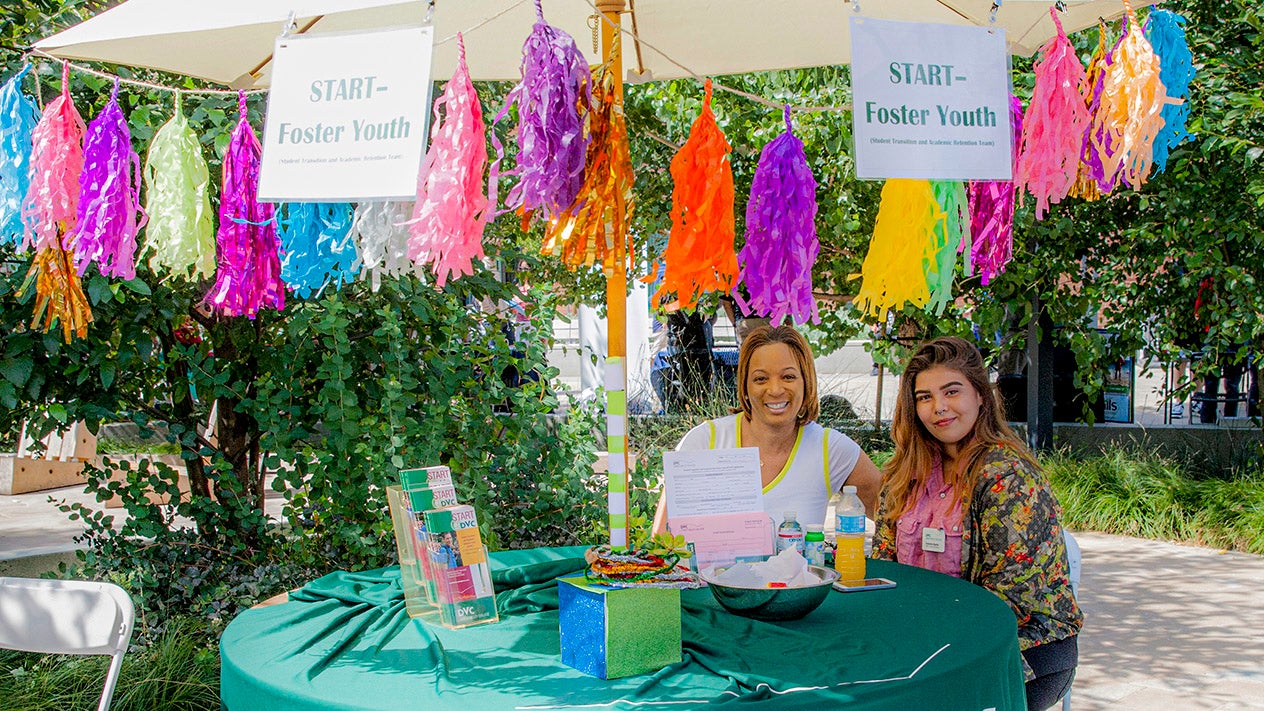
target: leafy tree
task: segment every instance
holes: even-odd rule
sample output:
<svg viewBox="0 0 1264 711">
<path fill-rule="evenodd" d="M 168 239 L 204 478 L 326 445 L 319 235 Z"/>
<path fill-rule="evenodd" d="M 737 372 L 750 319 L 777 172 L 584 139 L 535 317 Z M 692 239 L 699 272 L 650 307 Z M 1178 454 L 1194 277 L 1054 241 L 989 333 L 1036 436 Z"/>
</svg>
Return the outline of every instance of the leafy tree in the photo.
<svg viewBox="0 0 1264 711">
<path fill-rule="evenodd" d="M 33 256 L 0 246 L 0 431 L 11 438 L 23 420 L 36 435 L 84 419 L 94 429 L 103 422 L 129 421 L 179 446 L 189 479 L 183 492 L 174 470 L 163 464 L 106 461 L 89 472 L 89 487 L 100 499 L 120 495 L 129 514 L 117 529 L 111 515 L 76 505 L 64 510 L 88 522 L 83 572 L 119 579 L 133 593 L 155 633 L 170 613 L 191 612 L 221 625 L 241 606 L 333 568 L 365 568 L 393 562 L 385 492 L 401 467 L 443 463 L 453 466 L 461 499 L 478 507 L 485 538 L 493 548 L 594 541 L 605 504 L 590 492 L 593 417 L 579 409 L 564 423 L 550 416 L 558 404 L 547 362 L 553 308 L 549 291 L 536 285 L 525 292 L 496 278 L 495 261 L 534 268 L 537 258 L 519 248 L 516 227 L 491 226 L 484 242 L 490 261 L 440 290 L 427 278 L 385 279 L 377 291 L 360 281 L 249 319 L 220 317 L 201 305 L 209 284 L 162 277 L 140 262 L 136 280 L 112 282 L 90 265 L 83 284 L 95 317 L 86 338 L 63 343 L 58 331 L 46 334 L 31 325 L 33 294 L 17 295 Z M 183 103 L 215 176 L 236 116 L 235 95 L 190 94 Z M 121 97 L 139 153 L 170 110 L 170 95 L 123 89 Z M 76 2 L 47 2 L 48 15 L 35 22 L 5 16 L 4 29 L 19 47 L 75 18 Z M 107 80 L 73 71 L 72 92 L 84 119 L 92 119 L 108 96 Z M 519 297 L 531 304 L 526 338 L 512 345 L 507 335 L 521 325 L 504 306 Z M 265 477 L 272 472 L 286 500 L 282 511 L 264 511 Z M 46 98 L 59 89 L 60 71 L 45 63 L 36 77 Z M 145 73 L 143 77 L 196 90 L 195 82 Z M 252 124 L 261 125 L 262 97 L 250 98 Z M 511 386 L 509 371 L 540 375 Z M 154 503 L 147 489 L 174 503 Z"/>
<path fill-rule="evenodd" d="M 1264 301 L 1259 286 L 1264 258 L 1264 171 L 1260 159 L 1264 137 L 1264 108 L 1258 88 L 1264 80 L 1264 10 L 1255 2 L 1214 3 L 1191 0 L 1169 6 L 1189 19 L 1187 30 L 1198 73 L 1191 87 L 1191 141 L 1174 150 L 1166 168 L 1140 190 L 1120 190 L 1098 203 L 1073 202 L 1039 223 L 1025 213 L 1019 218 L 1024 236 L 1040 245 L 1035 254 L 1020 255 L 1021 268 L 1006 276 L 1017 287 L 1027 283 L 1038 292 L 1057 323 L 1067 325 L 1062 338 L 1071 342 L 1080 368 L 1077 377 L 1090 392 L 1100 386 L 1102 364 L 1145 347 L 1147 355 L 1174 358 L 1180 344 L 1203 354 L 1203 370 L 1237 354 L 1236 343 L 1255 344 L 1257 357 L 1264 338 Z M 1106 340 L 1090 328 L 1100 308 L 1102 324 L 1117 334 Z"/>
</svg>

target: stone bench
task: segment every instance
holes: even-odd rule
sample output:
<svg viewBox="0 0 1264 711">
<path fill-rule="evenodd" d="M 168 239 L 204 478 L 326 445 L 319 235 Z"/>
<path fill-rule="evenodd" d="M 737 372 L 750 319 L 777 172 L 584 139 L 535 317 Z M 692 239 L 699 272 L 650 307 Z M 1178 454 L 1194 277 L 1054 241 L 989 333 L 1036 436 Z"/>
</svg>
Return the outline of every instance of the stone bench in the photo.
<svg viewBox="0 0 1264 711">
<path fill-rule="evenodd" d="M 72 425 L 64 434 L 52 433 L 38 441 L 29 437 L 24 423 L 20 434 L 18 451 L 14 453 L 0 453 L 0 495 L 13 495 L 86 483 L 83 473 L 84 465 L 96 456 L 97 439 L 82 422 Z"/>
</svg>

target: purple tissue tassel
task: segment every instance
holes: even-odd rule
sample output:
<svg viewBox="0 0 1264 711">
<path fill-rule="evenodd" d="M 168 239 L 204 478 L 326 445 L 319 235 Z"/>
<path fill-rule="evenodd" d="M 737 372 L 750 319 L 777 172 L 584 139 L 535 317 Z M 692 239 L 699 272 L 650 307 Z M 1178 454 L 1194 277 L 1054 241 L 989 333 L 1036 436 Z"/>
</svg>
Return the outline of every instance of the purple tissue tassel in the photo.
<svg viewBox="0 0 1264 711">
<path fill-rule="evenodd" d="M 800 325 L 809 321 L 819 323 L 817 304 L 812 292 L 812 270 L 820 249 L 814 222 L 817 211 L 816 182 L 807 161 L 802 141 L 793 135 L 788 105 L 784 111 L 786 131 L 764 147 L 754 176 L 746 212 L 745 244 L 738 256 L 741 282 L 745 284 L 750 297 L 748 302 L 734 289 L 734 296 L 746 312 L 770 318 L 773 325 L 780 325 L 787 316 Z"/>
<path fill-rule="evenodd" d="M 244 315 L 253 319 L 263 306 L 279 310 L 284 307 L 284 285 L 281 279 L 280 247 L 275 218 L 275 205 L 257 201 L 261 154 L 261 146 L 247 119 L 247 110 L 244 92 L 239 92 L 239 122 L 232 134 L 224 159 L 217 248 L 218 266 L 215 283 L 204 300 L 215 312 L 229 316 Z"/>
<path fill-rule="evenodd" d="M 589 140 L 584 129 L 585 119 L 592 103 L 591 74 L 587 61 L 571 36 L 544 21 L 540 0 L 535 0 L 537 20 L 524 45 L 521 66 L 522 79 L 510 92 L 495 121 L 503 119 L 514 104 L 518 105 L 519 123 L 517 128 L 518 150 L 516 168 L 505 173 L 519 178 L 505 199 L 505 211 L 521 210 L 525 216 L 549 220 L 570 210 L 582 188 Z M 493 130 L 491 134 L 497 157 L 490 169 L 489 204 L 496 205 L 498 169 L 504 150 Z"/>
<path fill-rule="evenodd" d="M 73 252 L 78 273 L 82 276 L 91 262 L 97 262 L 102 275 L 130 280 L 135 278 L 135 256 L 138 232 L 149 220 L 139 203 L 141 173 L 138 154 L 132 148 L 129 129 L 117 100 L 120 84 L 116 78 L 110 99 L 97 117 L 87 126 L 83 147 L 84 168 L 81 174 L 76 227 L 65 239 L 66 246 Z"/>
<path fill-rule="evenodd" d="M 1003 272 L 1013 253 L 1013 217 L 1015 205 L 1015 183 L 1011 181 L 975 181 L 968 184 L 968 196 L 971 218 L 971 232 L 975 238 L 972 246 L 971 260 L 984 286 L 990 283 L 991 279 Z M 1022 131 L 1023 108 L 1020 99 L 1010 95 L 1012 153 L 1015 175 L 1017 171 L 1018 150 Z"/>
</svg>

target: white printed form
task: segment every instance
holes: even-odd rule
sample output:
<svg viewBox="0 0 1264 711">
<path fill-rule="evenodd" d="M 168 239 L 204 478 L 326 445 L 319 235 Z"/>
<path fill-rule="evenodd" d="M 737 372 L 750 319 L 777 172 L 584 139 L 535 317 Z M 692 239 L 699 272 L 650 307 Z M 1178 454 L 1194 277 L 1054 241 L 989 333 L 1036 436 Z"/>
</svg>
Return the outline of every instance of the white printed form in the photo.
<svg viewBox="0 0 1264 711">
<path fill-rule="evenodd" d="M 759 453 L 756 447 L 733 449 L 719 449 L 663 452 L 667 499 L 667 509 L 670 517 L 756 512 L 763 512 Z"/>
</svg>

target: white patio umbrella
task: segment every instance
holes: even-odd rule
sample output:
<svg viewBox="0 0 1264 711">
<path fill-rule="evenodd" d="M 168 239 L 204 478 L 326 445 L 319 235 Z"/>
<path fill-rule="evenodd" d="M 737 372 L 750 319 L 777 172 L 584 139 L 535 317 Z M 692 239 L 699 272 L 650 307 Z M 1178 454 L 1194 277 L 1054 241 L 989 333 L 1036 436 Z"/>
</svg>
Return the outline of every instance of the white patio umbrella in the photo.
<svg viewBox="0 0 1264 711">
<path fill-rule="evenodd" d="M 1047 0 L 675 0 L 542 0 L 545 20 L 575 37 L 593 65 L 608 57 L 634 81 L 728 74 L 848 63 L 850 57 L 849 16 L 928 23 L 1004 28 L 1012 54 L 1029 55 L 1055 33 Z M 54 58 L 88 60 L 163 70 L 242 88 L 267 87 L 275 38 L 292 18 L 297 33 L 345 32 L 419 23 L 427 18 L 428 3 L 423 0 L 153 0 L 127 0 L 93 18 L 36 43 L 34 50 Z M 436 0 L 433 15 L 436 43 L 431 77 L 446 80 L 456 67 L 456 32 L 464 34 L 471 77 L 478 80 L 515 80 L 520 77 L 521 47 L 536 18 L 534 0 Z M 627 546 L 626 323 L 626 273 L 617 270 L 607 283 L 608 330 L 607 395 L 609 502 L 611 545 Z M 1070 33 L 1124 13 L 1120 0 L 1061 1 L 1063 27 Z M 614 30 L 623 31 L 623 58 L 610 56 Z M 1137 0 L 1133 6 L 1152 5 L 1158 0 Z"/>
<path fill-rule="evenodd" d="M 624 41 L 629 76 L 667 80 L 695 74 L 716 75 L 847 63 L 850 55 L 848 17 L 854 13 L 873 18 L 945 24 L 992 26 L 1005 29 L 1012 53 L 1029 56 L 1054 33 L 1049 0 L 667 0 L 633 0 L 622 15 L 624 29 L 635 34 Z M 376 28 L 422 22 L 428 10 L 425 0 L 127 0 L 87 21 L 35 43 L 36 50 L 59 58 L 98 61 L 164 70 L 241 88 L 267 86 L 274 40 L 292 11 L 299 32 L 333 32 Z M 449 78 L 455 66 L 455 33 L 463 30 L 473 79 L 518 79 L 522 43 L 536 18 L 532 0 L 437 0 L 433 17 L 437 47 L 432 74 L 437 79 Z M 542 0 L 546 20 L 573 35 L 594 64 L 601 58 L 595 40 L 599 0 Z M 1062 21 L 1068 33 L 1095 24 L 1099 17 L 1118 17 L 1124 10 L 1120 0 L 1066 1 Z M 1154 0 L 1138 0 L 1134 6 L 1152 4 Z"/>
</svg>

